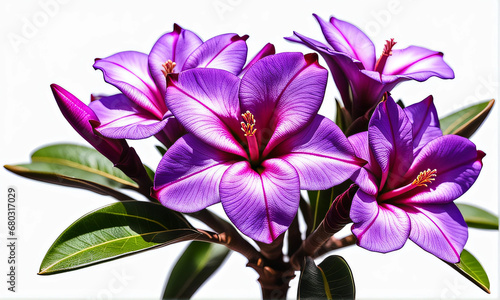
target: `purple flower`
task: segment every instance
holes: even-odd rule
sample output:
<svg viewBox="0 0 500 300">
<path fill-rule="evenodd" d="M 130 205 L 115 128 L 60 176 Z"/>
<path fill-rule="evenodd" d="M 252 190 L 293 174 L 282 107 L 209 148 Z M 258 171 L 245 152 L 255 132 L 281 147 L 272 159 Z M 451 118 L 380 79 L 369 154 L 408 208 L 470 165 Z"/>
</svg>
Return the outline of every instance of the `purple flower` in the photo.
<svg viewBox="0 0 500 300">
<path fill-rule="evenodd" d="M 467 227 L 459 210 L 453 202 L 470 188 L 477 178 L 482 167 L 483 152 L 477 150 L 474 144 L 466 138 L 452 135 L 442 135 L 436 110 L 430 97 L 403 110 L 390 97 L 377 106 L 370 121 L 368 132 L 359 133 L 348 138 L 355 150 L 357 156 L 367 160 L 368 164 L 353 175 L 353 179 L 360 187 L 353 199 L 350 215 L 353 222 L 352 231 L 358 239 L 358 245 L 371 251 L 388 252 L 401 248 L 408 238 L 425 250 L 446 261 L 456 264 L 460 259 L 460 254 L 468 238 Z"/>
<path fill-rule="evenodd" d="M 229 218 L 241 232 L 258 241 L 270 243 L 286 230 L 295 216 L 299 203 L 300 189 L 325 189 L 342 182 L 351 176 L 365 162 L 355 157 L 351 145 L 338 127 L 330 120 L 316 114 L 323 100 L 327 77 L 327 71 L 317 64 L 317 55 L 312 54 L 304 56 L 299 53 L 283 53 L 263 58 L 252 66 L 241 79 L 226 71 L 214 69 L 197 69 L 167 76 L 167 105 L 189 133 L 180 138 L 167 152 L 158 166 L 154 183 L 154 195 L 166 207 L 183 212 L 194 212 L 220 202 Z"/>
<path fill-rule="evenodd" d="M 56 84 L 52 84 L 51 88 L 56 101 L 63 115 L 73 128 L 88 142 L 97 150 L 115 164 L 120 161 L 123 153 L 128 151 L 128 145 L 125 140 L 121 140 L 111 139 L 95 134 L 91 123 L 99 124 L 99 120 L 95 113 L 90 108 L 68 91 Z"/>
<path fill-rule="evenodd" d="M 345 107 L 351 115 L 353 120 L 363 115 L 379 101 L 384 93 L 392 90 L 398 83 L 408 80 L 424 81 L 433 76 L 448 79 L 454 78 L 453 70 L 444 62 L 442 53 L 416 46 L 410 46 L 404 49 L 393 50 L 395 43 L 393 39 L 386 41 L 383 52 L 377 60 L 375 53 L 375 47 L 371 40 L 360 30 L 356 26 L 333 17 L 327 22 L 314 14 L 319 23 L 328 45 L 294 32 L 294 36 L 285 39 L 295 42 L 300 43 L 316 51 L 322 55 L 329 67 L 341 96 Z"/>
<path fill-rule="evenodd" d="M 241 37 L 235 34 L 223 34 L 210 39 L 204 42 L 194 33 L 175 24 L 174 31 L 161 36 L 153 47 L 149 55 L 133 51 L 120 52 L 103 59 L 97 59 L 93 67 L 102 71 L 105 81 L 116 87 L 123 93 L 93 101 L 90 105 L 101 121 L 101 125 L 95 129 L 104 136 L 112 138 L 143 139 L 154 135 L 168 147 L 184 132 L 165 104 L 166 82 L 166 74 L 175 73 L 194 68 L 220 68 L 236 74 L 241 73 L 246 59 L 247 51 L 246 40 L 248 36 Z M 274 47 L 268 43 L 254 60 L 274 52 Z"/>
</svg>

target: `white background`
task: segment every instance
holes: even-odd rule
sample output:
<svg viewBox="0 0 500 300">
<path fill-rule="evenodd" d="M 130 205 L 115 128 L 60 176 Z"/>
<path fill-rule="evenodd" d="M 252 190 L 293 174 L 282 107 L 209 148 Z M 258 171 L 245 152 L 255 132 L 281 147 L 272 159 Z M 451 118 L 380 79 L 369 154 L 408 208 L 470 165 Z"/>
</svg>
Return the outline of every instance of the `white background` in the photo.
<svg viewBox="0 0 500 300">
<path fill-rule="evenodd" d="M 60 142 L 86 143 L 66 122 L 58 110 L 48 85 L 56 82 L 87 102 L 91 93 L 114 93 L 115 89 L 102 81 L 102 73 L 92 68 L 94 58 L 107 56 L 120 51 L 135 50 L 148 53 L 158 37 L 171 30 L 174 22 L 197 33 L 205 40 L 215 35 L 230 32 L 249 35 L 249 56 L 254 54 L 267 42 L 274 43 L 278 51 L 309 51 L 304 47 L 286 42 L 281 37 L 292 35 L 293 30 L 323 41 L 319 27 L 312 16 L 314 12 L 326 19 L 331 15 L 350 22 L 365 30 L 374 41 L 379 54 L 386 38 L 394 38 L 398 43 L 396 48 L 417 45 L 444 52 L 444 58 L 455 71 L 456 80 L 431 79 L 424 83 L 404 83 L 393 90 L 393 96 L 409 105 L 433 94 L 439 115 L 444 116 L 463 107 L 480 101 L 498 97 L 498 8 L 495 0 L 469 1 L 277 1 L 221 0 L 187 1 L 102 1 L 43 0 L 37 1 L 2 1 L 0 7 L 0 56 L 2 60 L 0 87 L 1 110 L 0 123 L 0 164 L 27 163 L 32 150 L 42 145 Z M 0 201 L 0 298 L 30 299 L 158 299 L 172 264 L 187 244 L 182 243 L 76 271 L 50 276 L 36 275 L 44 254 L 58 235 L 77 218 L 114 200 L 85 191 L 40 183 L 19 177 L 1 169 L 0 174 L 0 198 L 7 199 L 7 187 L 12 185 L 18 188 L 18 288 L 16 293 L 7 292 L 6 283 L 7 262 L 6 233 L 6 201 Z M 498 232 L 471 229 L 466 247 L 480 260 L 490 277 L 492 295 L 487 295 L 436 258 L 409 242 L 402 250 L 387 254 L 372 253 L 355 246 L 337 252 L 349 262 L 355 276 L 358 298 L 496 299 L 498 295 Z M 458 202 L 474 204 L 496 213 L 498 208 L 498 103 L 486 123 L 472 139 L 486 154 L 483 170 L 477 182 Z M 245 266 L 246 262 L 240 254 L 233 254 L 221 270 L 195 295 L 194 299 L 258 299 L 260 295 L 256 272 Z M 153 145 L 158 143 L 152 139 L 132 143 L 147 165 L 155 167 L 160 158 Z M 339 94 L 330 78 L 322 113 L 333 118 L 333 98 Z M 294 279 L 289 294 L 290 299 L 295 299 L 298 279 Z M 350 233 L 346 228 L 340 235 Z"/>
</svg>

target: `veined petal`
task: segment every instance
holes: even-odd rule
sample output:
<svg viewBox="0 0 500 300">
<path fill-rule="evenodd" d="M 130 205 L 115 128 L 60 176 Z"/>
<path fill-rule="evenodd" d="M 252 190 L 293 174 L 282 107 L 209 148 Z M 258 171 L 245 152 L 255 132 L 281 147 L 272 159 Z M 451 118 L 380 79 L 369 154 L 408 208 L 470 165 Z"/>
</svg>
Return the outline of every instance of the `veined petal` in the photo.
<svg viewBox="0 0 500 300">
<path fill-rule="evenodd" d="M 300 197 L 298 176 L 294 168 L 286 162 L 280 159 L 269 159 L 262 163 L 262 171 L 257 172 L 251 168 L 250 164 L 246 161 L 235 163 L 224 173 L 220 187 L 221 202 L 228 217 L 237 228 L 252 239 L 265 243 L 270 243 L 288 229 L 297 212 Z"/>
<path fill-rule="evenodd" d="M 167 110 L 162 96 L 149 72 L 148 65 L 148 56 L 143 53 L 133 51 L 119 52 L 104 59 L 97 59 L 93 66 L 103 72 L 105 81 L 113 85 L 134 102 L 160 119 Z"/>
<path fill-rule="evenodd" d="M 411 224 L 410 239 L 425 250 L 446 261 L 452 263 L 456 263 L 460 261 L 460 255 L 465 245 L 468 238 L 468 233 L 467 226 L 462 215 L 457 207 L 454 203 L 439 205 L 418 205 L 407 208 L 404 208 L 410 218 Z"/>
<path fill-rule="evenodd" d="M 266 147 L 262 156 L 266 156 L 277 144 L 298 132 L 312 120 L 322 103 L 327 77 L 327 71 L 319 65 L 315 54 L 305 55 L 298 53 L 282 53 L 268 56 L 255 63 L 248 71 L 242 79 L 239 92 L 241 107 L 241 111 L 249 111 L 255 116 L 256 124 L 256 137 L 261 147 Z"/>
<path fill-rule="evenodd" d="M 193 32 L 182 28 L 178 25 L 174 23 L 174 30 L 161 36 L 152 48 L 148 58 L 148 63 L 149 69 L 157 87 L 159 88 L 161 95 L 165 95 L 166 89 L 166 83 L 165 76 L 162 71 L 165 69 L 161 66 L 169 60 L 176 63 L 174 70 L 175 73 L 179 73 L 187 57 L 204 42 Z"/>
<path fill-rule="evenodd" d="M 436 109 L 433 103 L 433 96 L 428 96 L 427 98 L 415 104 L 409 106 L 404 109 L 404 111 L 412 123 L 413 141 L 413 148 L 414 158 L 420 152 L 421 148 L 435 138 L 442 136 L 442 132 L 440 128 L 439 120 Z"/>
<path fill-rule="evenodd" d="M 300 189 L 311 190 L 323 190 L 343 182 L 349 178 L 353 173 L 367 162 L 354 156 L 354 152 L 350 143 L 342 132 L 334 122 L 322 116 L 317 115 L 311 124 L 298 133 L 294 135 L 277 146 L 273 152 L 272 156 L 280 157 L 294 167 L 299 176 L 300 182 Z"/>
<path fill-rule="evenodd" d="M 363 63 L 364 68 L 368 70 L 373 70 L 375 63 L 375 48 L 371 40 L 357 27 L 347 22 L 331 17 L 328 23 L 315 14 L 313 14 L 319 23 L 326 40 L 333 48 L 335 50 L 346 54 L 352 58 Z"/>
<path fill-rule="evenodd" d="M 186 70 L 194 68 L 214 68 L 226 70 L 236 75 L 240 73 L 245 63 L 247 54 L 246 35 L 241 37 L 235 34 L 224 34 L 212 38 L 208 40 L 191 53 L 183 65 L 182 70 Z"/>
<path fill-rule="evenodd" d="M 164 128 L 154 136 L 168 148 L 178 139 L 182 136 L 187 133 L 185 129 L 175 117 L 171 116 L 172 117 L 164 117 L 167 121 Z"/>
<path fill-rule="evenodd" d="M 239 155 L 246 158 L 247 154 L 235 138 L 236 136 L 243 140 L 243 135 L 240 129 L 240 109 L 238 99 L 238 90 L 239 78 L 227 71 L 215 69 L 194 69 L 182 72 L 177 75 L 168 75 L 167 80 L 167 90 L 166 101 L 169 108 L 187 131 L 195 135 L 206 143 L 218 149 Z"/>
<path fill-rule="evenodd" d="M 485 154 L 481 151 L 476 150 L 476 146 L 469 140 L 463 137 L 452 135 L 446 135 L 433 140 L 423 147 L 405 176 L 405 180 L 404 184 L 410 184 L 422 172 L 428 170 L 436 170 L 437 172 L 433 181 L 425 186 L 416 187 L 409 192 L 402 195 L 398 202 L 405 203 L 428 203 L 441 204 L 450 202 L 456 199 L 466 192 L 473 184 L 479 175 L 482 167 L 482 159 Z"/>
<path fill-rule="evenodd" d="M 76 97 L 72 94 L 56 84 L 52 84 L 51 87 L 52 91 L 58 106 L 63 115 L 73 128 L 88 142 L 97 150 L 111 161 L 115 163 L 119 162 L 120 158 L 128 147 L 127 143 L 123 140 L 110 139 L 96 135 L 90 122 L 99 123 L 99 119 L 92 109 L 91 109 Z"/>
<path fill-rule="evenodd" d="M 354 150 L 355 155 L 360 158 L 365 160 L 368 163 L 358 170 L 359 171 L 354 172 L 351 178 L 365 193 L 372 195 L 377 195 L 379 188 L 379 180 L 376 178 L 380 178 L 381 173 L 380 168 L 377 163 L 374 159 L 370 152 L 368 141 L 368 132 L 364 131 L 351 136 L 348 139 L 352 146 Z"/>
<path fill-rule="evenodd" d="M 443 61 L 443 53 L 416 46 L 410 46 L 404 49 L 392 50 L 392 55 L 388 57 L 382 74 L 391 75 L 402 75 L 408 78 L 423 82 L 433 75 L 444 79 L 450 79 L 454 78 L 454 71 Z"/>
<path fill-rule="evenodd" d="M 167 121 L 159 119 L 155 116 L 129 99 L 124 94 L 118 94 L 113 96 L 103 97 L 90 103 L 89 106 L 96 114 L 99 117 L 100 125 L 95 128 L 99 133 L 106 137 L 117 139 L 142 139 L 154 135 L 163 129 Z"/>
<path fill-rule="evenodd" d="M 243 69 L 238 75 L 241 78 L 251 66 L 264 57 L 275 54 L 275 48 L 273 44 L 268 43 L 257 53 L 251 61 L 247 63 L 247 64 Z"/>
<path fill-rule="evenodd" d="M 387 100 L 380 103 L 375 110 L 370 120 L 368 133 L 369 145 L 374 156 L 382 171 L 382 176 L 380 185 L 380 189 L 387 187 L 387 189 L 392 189 L 400 182 L 410 166 L 413 160 L 413 152 L 412 125 L 409 119 L 400 107 L 394 101 L 390 96 Z"/>
<path fill-rule="evenodd" d="M 159 164 L 155 175 L 153 195 L 165 206 L 171 209 L 182 212 L 195 212 L 207 207 L 220 201 L 219 191 L 219 187 L 223 173 L 233 162 L 234 156 L 216 149 L 206 144 L 191 134 L 187 134 L 180 138 L 169 148 Z"/>
<path fill-rule="evenodd" d="M 407 214 L 399 208 L 390 204 L 378 204 L 375 196 L 367 194 L 360 190 L 358 190 L 353 199 L 350 213 L 350 217 L 353 222 L 352 231 L 358 241 L 358 245 L 368 250 L 386 253 L 392 251 L 400 249 L 405 243 L 410 233 L 410 220 Z"/>
</svg>

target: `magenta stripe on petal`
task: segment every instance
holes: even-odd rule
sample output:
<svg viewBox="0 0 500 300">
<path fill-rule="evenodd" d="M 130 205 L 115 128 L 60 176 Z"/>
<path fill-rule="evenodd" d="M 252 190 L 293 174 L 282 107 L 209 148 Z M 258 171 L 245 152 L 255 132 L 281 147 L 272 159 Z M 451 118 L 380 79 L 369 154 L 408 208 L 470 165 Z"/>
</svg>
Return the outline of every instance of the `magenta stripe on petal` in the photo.
<svg viewBox="0 0 500 300">
<path fill-rule="evenodd" d="M 368 250 L 386 253 L 392 251 L 399 249 L 404 245 L 410 233 L 410 220 L 407 214 L 399 208 L 390 204 L 385 204 L 379 205 L 375 197 L 358 190 L 354 197 L 351 207 L 350 216 L 353 222 L 352 231 L 358 240 L 358 245 Z"/>
<path fill-rule="evenodd" d="M 235 138 L 237 135 L 241 140 L 245 139 L 241 130 L 239 105 L 237 97 L 239 78 L 227 71 L 215 69 L 195 69 L 182 72 L 178 75 L 169 75 L 166 101 L 168 106 L 179 121 L 187 130 L 208 144 L 221 150 L 239 155 L 246 158 L 247 154 Z"/>
<path fill-rule="evenodd" d="M 152 48 L 148 58 L 148 66 L 156 84 L 159 88 L 161 95 L 165 95 L 166 89 L 166 81 L 163 72 L 164 69 L 162 65 L 170 60 L 176 63 L 176 67 L 173 69 L 174 73 L 179 73 L 187 57 L 197 48 L 202 44 L 202 40 L 194 33 L 188 30 L 182 28 L 176 24 L 174 24 L 174 30 L 160 37 Z"/>
<path fill-rule="evenodd" d="M 155 175 L 153 195 L 165 206 L 174 210 L 182 212 L 195 212 L 207 207 L 220 201 L 219 190 L 222 175 L 231 164 L 233 156 L 209 146 L 204 143 L 191 134 L 187 134 L 177 140 L 173 146 L 169 148 L 159 164 Z"/>
<path fill-rule="evenodd" d="M 247 54 L 247 49 L 246 40 L 248 36 L 241 37 L 235 34 L 224 34 L 212 38 L 208 40 L 191 53 L 191 54 L 186 60 L 181 70 L 186 70 L 194 68 L 214 68 L 226 70 L 236 75 L 240 73 L 245 63 Z"/>
<path fill-rule="evenodd" d="M 258 173 L 252 169 L 247 161 L 235 163 L 224 173 L 220 187 L 221 202 L 227 215 L 240 231 L 254 240 L 266 243 L 270 243 L 287 230 L 297 212 L 300 197 L 298 176 L 293 167 L 281 159 L 270 159 L 262 163 L 263 170 Z"/>
<path fill-rule="evenodd" d="M 410 239 L 425 250 L 442 259 L 451 263 L 455 263 L 459 262 L 461 253 L 468 239 L 468 233 L 467 226 L 462 215 L 454 202 L 442 205 L 416 205 L 410 208 L 404 208 L 411 220 L 411 226 Z"/>
<path fill-rule="evenodd" d="M 162 118 L 164 113 L 167 111 L 163 97 L 158 90 L 152 77 L 150 76 L 148 66 L 148 55 L 139 52 L 131 51 L 117 53 L 102 59 L 96 59 L 94 66 L 95 69 L 100 69 L 103 73 L 105 81 L 115 86 L 123 93 L 134 102 L 159 118 Z"/>
<path fill-rule="evenodd" d="M 304 55 L 300 53 L 280 53 L 262 59 L 252 66 L 242 79 L 239 93 L 242 112 L 249 111 L 255 116 L 257 130 L 256 135 L 261 148 L 265 147 L 263 156 L 267 155 L 277 144 L 301 130 L 313 119 L 322 103 L 328 72 L 317 63 L 317 55 Z"/>
<path fill-rule="evenodd" d="M 433 103 L 433 96 L 428 96 L 427 98 L 415 104 L 409 106 L 404 109 L 405 112 L 412 124 L 413 142 L 413 148 L 414 156 L 416 156 L 425 145 L 434 139 L 442 136 L 442 132 L 440 128 L 439 120 L 436 109 Z"/>
<path fill-rule="evenodd" d="M 334 122 L 322 116 L 317 115 L 311 124 L 298 133 L 283 142 L 273 151 L 273 155 L 280 156 L 280 152 L 285 154 L 281 158 L 288 162 L 297 170 L 300 180 L 300 188 L 307 190 L 321 190 L 326 189 L 343 182 L 349 178 L 353 173 L 367 162 L 354 156 L 353 148 L 343 133 Z"/>
</svg>

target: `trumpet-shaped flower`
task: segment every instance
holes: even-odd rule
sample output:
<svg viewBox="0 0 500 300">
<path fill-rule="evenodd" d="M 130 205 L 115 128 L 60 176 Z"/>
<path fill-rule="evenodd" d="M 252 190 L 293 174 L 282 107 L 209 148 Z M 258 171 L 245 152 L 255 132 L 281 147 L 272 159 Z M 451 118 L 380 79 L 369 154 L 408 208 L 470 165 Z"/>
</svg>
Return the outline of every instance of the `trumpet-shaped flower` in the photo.
<svg viewBox="0 0 500 300">
<path fill-rule="evenodd" d="M 398 83 L 408 80 L 424 81 L 433 76 L 448 79 L 454 78 L 454 71 L 443 61 L 443 53 L 416 46 L 410 46 L 404 49 L 393 49 L 396 43 L 393 39 L 387 41 L 379 58 L 377 59 L 373 42 L 357 27 L 347 22 L 331 17 L 329 23 L 315 14 L 328 45 L 294 32 L 294 36 L 285 39 L 302 44 L 316 51 L 322 55 L 329 67 L 346 109 L 352 116 L 353 120 L 363 115 L 381 99 L 384 93 L 392 90 Z"/>
<path fill-rule="evenodd" d="M 195 69 L 167 76 L 166 104 L 188 132 L 169 149 L 158 166 L 154 183 L 154 195 L 166 207 L 183 212 L 194 212 L 220 202 L 229 218 L 240 231 L 257 241 L 270 243 L 286 230 L 295 216 L 299 203 L 300 189 L 325 189 L 343 182 L 366 162 L 355 157 L 352 147 L 341 131 L 332 121 L 317 114 L 323 99 L 327 78 L 327 71 L 317 64 L 317 56 L 313 54 L 305 56 L 299 53 L 282 53 L 263 58 L 248 69 L 242 79 L 226 71 L 214 69 Z"/>
<path fill-rule="evenodd" d="M 106 82 L 110 83 L 120 90 L 122 94 L 102 98 L 91 102 L 90 106 L 101 120 L 101 125 L 95 129 L 106 137 L 114 138 L 141 139 L 155 135 L 160 141 L 169 146 L 184 132 L 165 104 L 166 82 L 166 74 L 175 73 L 194 68 L 218 68 L 230 71 L 235 74 L 241 73 L 246 60 L 247 51 L 246 40 L 248 36 L 239 36 L 235 34 L 225 34 L 214 37 L 204 42 L 194 33 L 175 24 L 173 31 L 160 37 L 153 47 L 149 55 L 140 52 L 130 51 L 121 52 L 102 59 L 97 59 L 93 67 L 102 71 Z M 274 52 L 274 47 L 268 43 L 250 64 L 252 64 L 261 57 Z"/>
<path fill-rule="evenodd" d="M 466 138 L 452 135 L 442 135 L 435 108 L 430 97 L 403 110 L 390 97 L 377 106 L 370 121 L 368 132 L 357 133 L 349 138 L 358 156 L 368 161 L 367 165 L 355 173 L 353 179 L 360 187 L 353 199 L 350 216 L 353 222 L 352 231 L 358 240 L 358 245 L 371 251 L 388 252 L 401 248 L 408 238 L 425 250 L 446 261 L 456 264 L 460 259 L 460 254 L 468 238 L 467 227 L 459 210 L 453 202 L 470 188 L 477 178 L 482 167 L 483 152 L 477 150 L 474 144 Z"/>
</svg>

